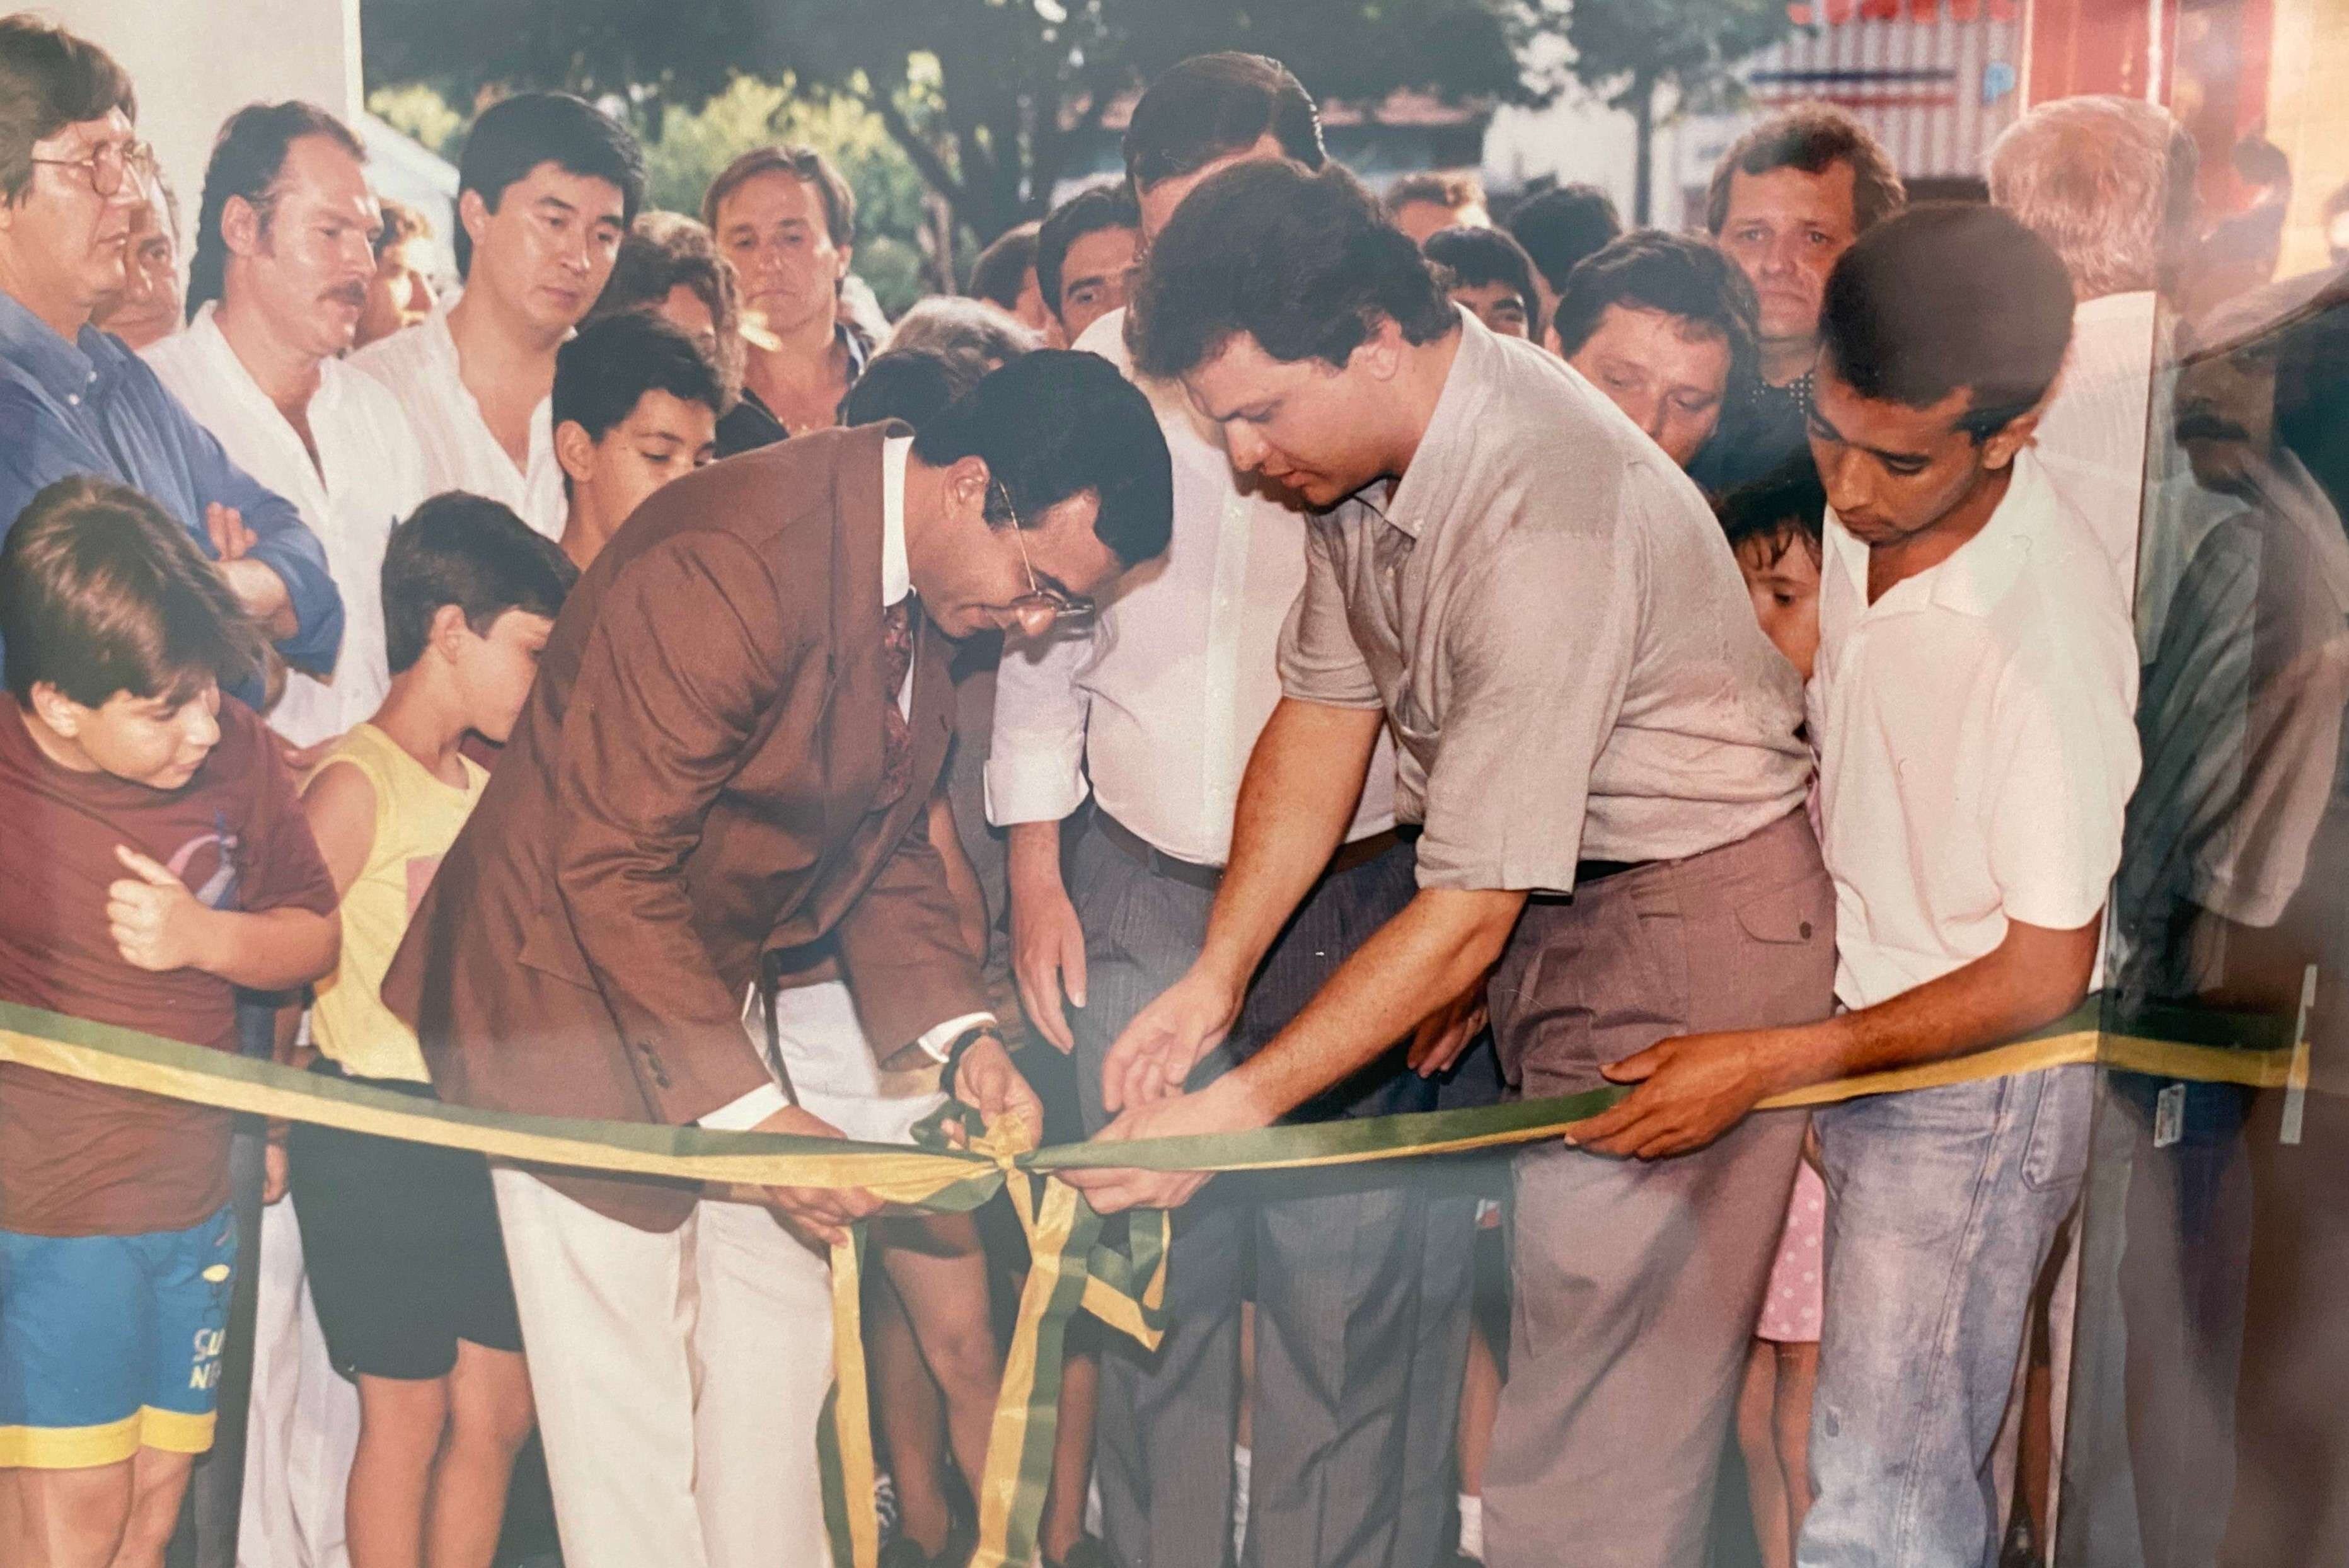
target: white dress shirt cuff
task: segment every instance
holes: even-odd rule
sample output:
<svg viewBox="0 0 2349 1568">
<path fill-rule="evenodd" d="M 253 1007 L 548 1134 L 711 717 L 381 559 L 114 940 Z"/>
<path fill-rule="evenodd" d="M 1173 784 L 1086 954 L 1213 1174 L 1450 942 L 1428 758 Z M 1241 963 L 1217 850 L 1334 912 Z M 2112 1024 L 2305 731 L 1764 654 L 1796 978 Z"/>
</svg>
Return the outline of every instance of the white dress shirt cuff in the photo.
<svg viewBox="0 0 2349 1568">
<path fill-rule="evenodd" d="M 1073 813 L 1087 797 L 1088 788 L 1081 766 L 1083 738 L 1081 730 L 1068 746 L 1039 744 L 1013 752 L 1005 748 L 999 731 L 997 744 L 985 764 L 983 775 L 988 819 L 992 826 L 1004 827 L 1032 822 L 1062 820 Z"/>
<path fill-rule="evenodd" d="M 934 1026 L 917 1038 L 916 1045 L 935 1062 L 943 1063 L 951 1046 L 963 1034 L 981 1025 L 994 1025 L 999 1021 L 992 1012 L 975 1012 L 948 1019 Z M 952 1085 L 942 1086 L 951 1095 Z"/>
<path fill-rule="evenodd" d="M 780 1088 L 771 1083 L 756 1088 L 699 1119 L 697 1125 L 707 1130 L 746 1132 L 791 1104 Z"/>
</svg>

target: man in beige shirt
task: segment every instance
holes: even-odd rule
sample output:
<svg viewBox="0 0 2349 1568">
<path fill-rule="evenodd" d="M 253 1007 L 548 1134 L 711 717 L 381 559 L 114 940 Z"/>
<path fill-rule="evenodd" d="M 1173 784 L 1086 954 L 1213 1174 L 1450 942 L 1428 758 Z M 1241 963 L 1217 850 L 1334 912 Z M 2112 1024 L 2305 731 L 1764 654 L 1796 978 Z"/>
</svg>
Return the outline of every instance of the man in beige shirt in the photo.
<svg viewBox="0 0 2349 1568">
<path fill-rule="evenodd" d="M 1233 463 L 1307 498 L 1309 579 L 1280 647 L 1285 697 L 1259 738 L 1242 789 L 1230 861 L 1200 959 L 1112 1047 L 1110 1139 L 1216 1131 L 1264 1126 L 1485 983 L 1504 1068 L 1528 1097 L 1598 1088 L 1610 1065 L 1682 1032 L 1816 1020 L 1831 1007 L 1833 898 L 1802 805 L 1810 769 L 1796 677 L 1756 627 L 1734 561 L 1695 488 L 1615 407 L 1562 364 L 1457 312 L 1412 246 L 1346 173 L 1250 164 L 1203 182 L 1154 242 L 1138 298 L 1135 361 L 1147 374 L 1180 378 L 1195 407 L 1222 428 Z M 1695 1153 L 1651 1164 L 1552 1145 L 1518 1157 L 1512 1357 L 1485 1487 L 1486 1551 L 1494 1567 L 1548 1561 L 1570 1540 L 1578 1563 L 1661 1568 L 1700 1559 L 1713 1473 L 1799 1151 L 1801 1118 L 1765 1112 Z M 1416 892 L 1260 1053 L 1195 1094 L 1176 1093 L 1192 1062 L 1230 1027 L 1258 958 L 1339 839 L 1378 732 L 1397 736 L 1397 817 L 1420 826 Z M 1102 1208 L 1182 1203 L 1205 1178 L 1183 1173 L 1071 1172 Z"/>
</svg>

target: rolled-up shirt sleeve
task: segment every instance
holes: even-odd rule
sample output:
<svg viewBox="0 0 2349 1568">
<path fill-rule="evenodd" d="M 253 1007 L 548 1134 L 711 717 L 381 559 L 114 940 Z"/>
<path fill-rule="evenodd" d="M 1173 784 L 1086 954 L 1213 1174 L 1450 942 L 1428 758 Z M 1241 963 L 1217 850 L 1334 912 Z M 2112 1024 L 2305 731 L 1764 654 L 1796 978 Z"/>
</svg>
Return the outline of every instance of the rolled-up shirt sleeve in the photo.
<svg viewBox="0 0 2349 1568">
<path fill-rule="evenodd" d="M 988 819 L 996 827 L 1064 820 L 1085 799 L 1088 789 L 1083 769 L 1089 696 L 1078 680 L 1095 647 L 1095 630 L 1091 626 L 1061 632 L 1036 647 L 1007 649 L 999 667 L 993 729 L 983 775 Z"/>
<path fill-rule="evenodd" d="M 1418 850 L 1418 882 L 1423 888 L 1569 892 L 1573 888 L 1594 766 L 1620 713 L 1634 655 L 1640 592 L 1637 557 L 1623 545 L 1631 530 L 1517 530 L 1451 598 L 1440 643 L 1444 696 Z"/>
<path fill-rule="evenodd" d="M 1297 700 L 1333 707 L 1369 708 L 1382 707 L 1381 696 L 1350 624 L 1333 533 L 1341 525 L 1330 519 L 1314 518 L 1306 524 L 1306 582 L 1285 624 L 1278 644 L 1278 665 L 1284 695 Z"/>
</svg>

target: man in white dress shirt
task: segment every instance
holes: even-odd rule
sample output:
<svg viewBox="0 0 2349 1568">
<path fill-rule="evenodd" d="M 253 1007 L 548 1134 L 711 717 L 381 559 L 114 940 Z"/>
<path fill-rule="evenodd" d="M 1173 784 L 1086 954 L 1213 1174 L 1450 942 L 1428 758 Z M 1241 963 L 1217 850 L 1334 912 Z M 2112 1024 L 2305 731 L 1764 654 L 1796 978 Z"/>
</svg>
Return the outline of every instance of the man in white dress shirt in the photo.
<svg viewBox="0 0 2349 1568">
<path fill-rule="evenodd" d="M 378 581 L 388 531 L 427 494 L 413 433 L 390 393 L 342 364 L 363 305 L 379 213 L 364 172 L 360 144 L 347 128 L 314 106 L 294 102 L 242 109 L 224 125 L 208 168 L 191 279 L 192 318 L 187 330 L 154 344 L 144 355 L 159 377 L 243 469 L 291 501 L 320 541 L 347 611 L 342 649 L 329 675 L 292 670 L 267 721 L 286 745 L 306 750 L 332 739 L 375 712 L 388 684 Z M 256 1340 L 247 1428 L 242 1536 L 248 1558 L 302 1568 L 344 1563 L 343 1487 L 358 1432 L 355 1390 L 334 1370 L 308 1298 L 298 1231 L 289 1203 L 265 1207 L 260 1225 Z"/>
<path fill-rule="evenodd" d="M 1192 411 L 1179 386 L 1133 377 L 1120 310 L 1097 320 L 1078 344 L 1113 361 L 1149 395 L 1174 459 L 1174 531 L 1167 562 L 1103 607 L 1098 625 L 1002 662 L 987 779 L 991 821 L 1009 828 L 1015 969 L 1029 1017 L 1050 1041 L 1075 1055 L 1087 1132 L 1107 1124 L 1102 1063 L 1128 1020 L 1195 959 L 1230 845 L 1242 772 L 1279 695 L 1275 649 L 1307 570 L 1293 500 L 1237 478 L 1218 436 Z M 1450 1493 L 1449 1445 L 1461 1383 L 1473 1199 L 1432 1202 L 1423 1188 L 1387 1172 L 1268 1202 L 1228 1192 L 1177 1215 L 1165 1343 L 1155 1357 L 1104 1351 L 1096 1459 L 1108 1545 L 1124 1568 L 1219 1563 L 1229 1544 L 1244 1259 L 1254 1246 L 1257 1375 L 1247 1507 L 1248 1563 L 1431 1565 Z M 1220 169 L 1251 160 L 1324 163 L 1316 108 L 1291 74 L 1263 57 L 1229 54 L 1195 57 L 1159 77 L 1137 106 L 1124 144 L 1145 247 L 1193 187 Z M 1200 1065 L 1201 1081 L 1272 1037 L 1361 940 L 1412 897 L 1413 850 L 1394 832 L 1392 750 L 1382 738 L 1342 846 L 1268 961 L 1232 1041 Z M 1413 1071 L 1402 1047 L 1304 1109 L 1305 1119 L 1433 1109 L 1438 1087 Z M 1091 819 L 1065 847 L 1061 826 L 1084 802 L 1091 779 Z M 1449 1047 L 1475 1032 L 1463 1013 Z"/>
<path fill-rule="evenodd" d="M 2089 95 L 2041 104 L 2002 134 L 1992 153 L 1989 179 L 1992 199 L 2054 246 L 2071 275 L 2076 303 L 2072 346 L 2055 392 L 2040 416 L 2035 449 L 2050 478 L 2094 531 L 2127 595 L 2137 580 L 2140 511 L 2145 485 L 2148 417 L 2161 322 L 2159 288 L 2180 243 L 2191 238 L 2199 161 L 2196 143 L 2166 110 L 2154 104 L 2118 96 Z"/>
<path fill-rule="evenodd" d="M 567 514 L 563 471 L 554 451 L 550 400 L 558 348 L 601 294 L 644 193 L 643 153 L 627 129 L 584 101 L 565 94 L 529 93 L 504 99 L 482 115 L 468 136 L 460 165 L 455 255 L 465 287 L 421 325 L 371 344 L 351 361 L 396 393 L 420 441 L 430 490 L 464 490 L 504 502 L 541 534 L 560 539 Z"/>
</svg>

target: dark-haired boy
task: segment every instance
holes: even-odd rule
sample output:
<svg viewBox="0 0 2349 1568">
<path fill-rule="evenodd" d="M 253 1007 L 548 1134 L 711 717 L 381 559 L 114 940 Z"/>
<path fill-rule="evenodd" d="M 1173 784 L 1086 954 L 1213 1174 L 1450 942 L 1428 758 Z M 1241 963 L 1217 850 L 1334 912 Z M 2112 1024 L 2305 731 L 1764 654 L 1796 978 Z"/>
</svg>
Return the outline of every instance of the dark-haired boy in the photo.
<svg viewBox="0 0 2349 1568">
<path fill-rule="evenodd" d="M 360 1430 L 346 1509 L 351 1555 L 360 1563 L 414 1561 L 422 1542 L 454 1561 L 485 1563 L 494 1555 L 512 1460 L 533 1426 L 526 1367 L 488 1169 L 480 1155 L 299 1124 L 289 1137 L 292 1194 L 319 1321 L 336 1369 L 357 1384 Z M 429 1099 L 429 1077 L 412 1032 L 382 1006 L 379 985 L 416 904 L 488 782 L 488 772 L 460 749 L 469 734 L 503 743 L 530 690 L 554 619 L 577 573 L 561 552 L 500 503 L 460 491 L 434 497 L 392 531 L 380 573 L 391 678 L 383 705 L 342 738 L 305 785 L 304 810 L 337 895 L 341 949 L 335 971 L 317 986 L 309 1021 L 321 1073 Z"/>
<path fill-rule="evenodd" d="M 662 318 L 647 313 L 626 312 L 592 321 L 559 350 L 552 402 L 556 453 L 564 473 L 569 511 L 559 543 L 574 563 L 584 571 L 639 503 L 665 484 L 714 460 L 723 392 L 717 369 L 695 340 Z"/>
<path fill-rule="evenodd" d="M 1541 314 L 1542 301 L 1532 260 L 1506 231 L 1485 227 L 1453 227 L 1437 231 L 1421 242 L 1423 253 L 1444 271 L 1450 298 L 1469 309 L 1495 333 L 1542 342 L 1547 325 Z"/>
<path fill-rule="evenodd" d="M 257 716 L 220 689 L 252 677 L 261 655 L 260 637 L 182 528 L 150 500 L 113 482 L 87 477 L 61 480 L 36 495 L 0 549 L 0 625 L 11 652 L 0 707 L 0 880 L 16 894 L 0 903 L 0 998 L 232 1053 L 238 1049 L 235 988 L 278 991 L 316 979 L 336 958 L 333 892 L 284 764 Z M 195 1455 L 209 1449 L 237 1241 L 228 1186 L 229 1114 L 11 1065 L 0 1068 L 0 1483 L 13 1490 L 13 1519 L 40 1563 L 160 1564 Z"/>
<path fill-rule="evenodd" d="M 1832 897 L 1802 805 L 1810 770 L 1795 676 L 1762 636 L 1717 524 L 1694 487 L 1594 388 L 1553 356 L 1490 331 L 1444 296 L 1424 259 L 1346 173 L 1257 162 L 1202 183 L 1155 240 L 1138 298 L 1137 366 L 1181 380 L 1195 408 L 1221 426 L 1231 464 L 1296 490 L 1307 506 L 1307 580 L 1278 650 L 1283 696 L 1249 758 L 1231 856 L 1196 962 L 1126 1028 L 1108 1059 L 1117 1138 L 1226 1130 L 1272 1122 L 1417 1034 L 1413 1061 L 1448 1061 L 1441 1037 L 1462 1004 L 1488 1002 L 1502 1064 L 1530 1098 L 1585 1091 L 1677 1025 L 1803 1022 L 1829 1009 Z M 1496 1566 L 1554 1561 L 1561 1539 L 1619 1568 L 1670 1568 L 1701 1559 L 1714 1468 L 1802 1140 L 1801 1119 L 1767 1112 L 1691 1159 L 1650 1167 L 1555 1145 L 1516 1157 L 1514 1337 L 1483 1491 L 1486 1543 Z M 1341 833 L 1360 770 L 1391 728 L 1397 816 L 1421 824 L 1412 887 L 1275 1037 L 1205 1088 L 1165 1099 L 1232 1026 L 1261 957 Z M 1183 1202 L 1203 1178 L 1093 1170 L 1069 1172 L 1102 1207 Z"/>
<path fill-rule="evenodd" d="M 1829 502 L 1809 725 L 1819 749 L 1824 849 L 1838 903 L 1837 1016 L 1806 1027 L 1670 1039 L 1629 1065 L 1645 1083 L 1587 1130 L 1591 1147 L 1653 1158 L 1701 1143 L 1761 1098 L 1811 1083 L 1979 1052 L 2059 1019 L 2081 1000 L 2099 972 L 2102 913 L 2138 767 L 2136 648 L 2121 588 L 2087 525 L 2058 495 L 2029 449 L 2038 409 L 2064 361 L 2072 325 L 2072 284 L 2054 250 L 2000 209 L 1950 205 L 1917 208 L 1876 226 L 1839 260 L 1824 290 L 1809 440 Z M 1830 1198 L 1824 1342 L 1810 1460 L 1817 1489 L 1798 1558 L 1808 1568 L 1881 1563 L 1972 1568 L 1993 1554 L 1998 1525 L 1990 1466 L 2035 1280 L 2084 1171 L 2093 1068 L 2071 1067 L 1847 1101 L 1815 1116 Z"/>
<path fill-rule="evenodd" d="M 1045 307 L 1058 322 L 1062 343 L 1072 345 L 1102 316 L 1123 307 L 1140 249 L 1140 217 L 1130 189 L 1121 184 L 1087 190 L 1061 203 L 1043 221 L 1037 236 L 1034 264 L 1038 288 Z"/>
<path fill-rule="evenodd" d="M 464 288 L 415 328 L 394 333 L 356 354 L 350 363 L 377 377 L 398 396 L 421 446 L 429 491 L 462 490 L 501 500 L 547 538 L 559 538 L 564 525 L 564 471 L 554 454 L 550 401 L 559 348 L 602 292 L 645 191 L 642 151 L 626 129 L 580 98 L 559 93 L 523 93 L 502 100 L 482 114 L 469 131 L 460 166 L 454 253 Z"/>
</svg>

